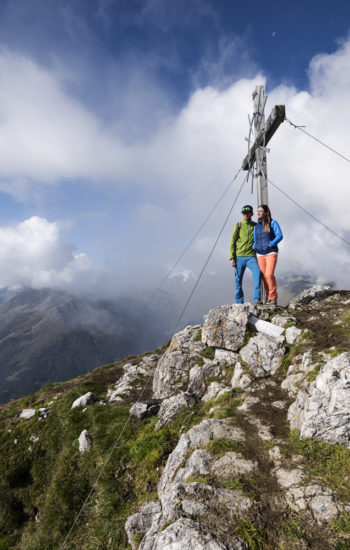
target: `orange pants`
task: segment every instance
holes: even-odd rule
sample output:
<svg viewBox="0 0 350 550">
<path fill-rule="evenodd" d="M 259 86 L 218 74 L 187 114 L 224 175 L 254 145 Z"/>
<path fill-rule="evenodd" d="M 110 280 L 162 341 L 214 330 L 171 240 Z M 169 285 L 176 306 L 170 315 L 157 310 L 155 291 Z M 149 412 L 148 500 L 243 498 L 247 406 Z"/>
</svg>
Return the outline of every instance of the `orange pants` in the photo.
<svg viewBox="0 0 350 550">
<path fill-rule="evenodd" d="M 278 296 L 276 286 L 276 280 L 274 274 L 275 267 L 277 262 L 278 254 L 271 254 L 269 255 L 257 256 L 258 265 L 261 271 L 266 293 L 266 300 L 273 300 L 277 301 Z"/>
</svg>

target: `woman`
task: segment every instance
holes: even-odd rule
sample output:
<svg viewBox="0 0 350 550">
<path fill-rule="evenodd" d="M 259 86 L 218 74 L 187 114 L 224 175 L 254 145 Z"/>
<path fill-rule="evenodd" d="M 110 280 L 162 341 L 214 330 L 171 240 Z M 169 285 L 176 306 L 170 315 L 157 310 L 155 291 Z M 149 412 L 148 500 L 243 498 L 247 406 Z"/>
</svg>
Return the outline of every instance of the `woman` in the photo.
<svg viewBox="0 0 350 550">
<path fill-rule="evenodd" d="M 259 267 L 261 271 L 265 288 L 267 304 L 276 305 L 278 296 L 277 294 L 276 283 L 274 272 L 278 256 L 278 249 L 277 245 L 284 237 L 277 221 L 272 219 L 270 210 L 266 203 L 258 206 L 257 214 L 258 222 L 254 228 L 254 240 L 253 249 L 255 250 Z"/>
</svg>

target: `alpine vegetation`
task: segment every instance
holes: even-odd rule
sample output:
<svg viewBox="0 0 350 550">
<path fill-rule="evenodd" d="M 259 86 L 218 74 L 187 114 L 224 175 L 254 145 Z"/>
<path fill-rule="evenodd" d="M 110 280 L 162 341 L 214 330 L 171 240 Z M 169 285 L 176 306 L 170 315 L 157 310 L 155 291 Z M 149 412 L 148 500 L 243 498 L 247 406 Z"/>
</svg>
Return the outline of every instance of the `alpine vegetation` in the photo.
<svg viewBox="0 0 350 550">
<path fill-rule="evenodd" d="M 0 407 L 0 506 L 0 548 L 23 550 L 79 549 L 134 550 L 327 550 L 345 550 L 350 545 L 350 291 L 338 291 L 316 285 L 292 300 L 286 308 L 247 303 L 221 306 L 208 312 L 202 325 L 189 326 L 174 335 L 170 342 L 152 352 L 103 366 L 68 382 L 50 384 L 34 394 Z"/>
</svg>

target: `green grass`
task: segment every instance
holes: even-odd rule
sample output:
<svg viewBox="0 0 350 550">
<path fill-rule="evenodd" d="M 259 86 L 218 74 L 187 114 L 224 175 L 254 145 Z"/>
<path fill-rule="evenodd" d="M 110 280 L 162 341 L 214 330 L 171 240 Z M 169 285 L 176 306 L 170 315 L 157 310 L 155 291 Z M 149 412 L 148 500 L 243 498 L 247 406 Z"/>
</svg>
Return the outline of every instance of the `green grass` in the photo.
<svg viewBox="0 0 350 550">
<path fill-rule="evenodd" d="M 349 535 L 350 535 L 350 514 L 345 513 L 342 517 L 337 520 L 332 524 L 332 528 L 333 532 L 338 533 Z"/>
<path fill-rule="evenodd" d="M 241 520 L 234 528 L 233 532 L 237 536 L 243 538 L 248 545 L 249 550 L 263 550 L 265 546 L 266 539 L 262 532 L 254 525 L 252 521 L 248 520 Z"/>
<path fill-rule="evenodd" d="M 338 348 L 332 349 L 334 348 L 330 348 L 323 351 L 331 356 L 331 358 L 333 358 L 342 353 L 349 351 L 349 349 L 343 348 Z"/>
<path fill-rule="evenodd" d="M 236 392 L 233 388 L 232 390 L 225 392 L 216 399 L 209 400 L 205 403 L 204 408 L 205 412 L 208 414 L 212 407 L 218 407 L 210 415 L 215 418 L 222 419 L 235 416 L 237 407 L 243 402 L 243 398 L 235 398 Z"/>
<path fill-rule="evenodd" d="M 203 357 L 211 360 L 214 359 L 215 355 L 215 348 L 211 346 L 207 346 L 201 353 L 202 358 Z"/>
<path fill-rule="evenodd" d="M 232 440 L 224 438 L 217 438 L 210 441 L 205 445 L 205 449 L 212 454 L 221 456 L 230 451 L 237 452 L 243 452 L 246 448 L 246 447 L 244 442 Z"/>
<path fill-rule="evenodd" d="M 72 401 L 87 391 L 96 391 L 94 384 L 84 383 L 65 391 L 65 386 L 61 385 L 62 395 L 53 403 L 49 416 L 44 420 L 38 421 L 38 416 L 28 420 L 16 420 L 16 416 L 23 408 L 43 406 L 42 392 L 13 403 L 0 410 L 0 533 L 0 549 L 40 550 L 53 550 L 59 548 L 81 506 L 96 480 L 129 415 L 129 407 L 118 407 L 112 404 L 102 405 L 96 404 L 89 406 L 84 413 L 81 408 L 71 409 Z M 119 445 L 115 449 L 81 517 L 70 536 L 69 548 L 104 549 L 128 548 L 124 525 L 129 514 L 137 510 L 142 502 L 157 498 L 157 484 L 167 457 L 177 443 L 181 427 L 187 430 L 204 417 L 201 405 L 180 413 L 173 426 L 154 431 L 156 417 L 142 421 L 132 419 L 121 437 Z M 77 439 L 83 429 L 87 429 L 93 440 L 92 449 L 86 453 L 79 453 Z M 40 438 L 36 443 L 30 442 L 31 434 Z M 34 517 L 40 509 L 40 523 L 35 522 Z"/>
<path fill-rule="evenodd" d="M 228 490 L 242 490 L 244 486 L 241 480 L 239 478 L 237 479 L 231 480 L 227 480 L 222 483 L 223 487 Z"/>
<path fill-rule="evenodd" d="M 350 484 L 349 480 L 350 464 L 350 450 L 338 445 L 333 445 L 314 439 L 305 439 L 301 440 L 298 430 L 291 430 L 290 435 L 290 443 L 291 451 L 303 455 L 306 459 L 306 471 L 313 477 L 317 478 L 336 492 L 338 496 L 344 503 L 348 503 L 350 499 Z"/>
<path fill-rule="evenodd" d="M 306 537 L 305 533 L 302 529 L 299 522 L 296 520 L 290 520 L 289 522 L 283 523 L 281 527 L 283 532 L 284 532 L 287 537 L 288 541 L 293 542 L 295 542 Z"/>
<path fill-rule="evenodd" d="M 186 481 L 186 483 L 199 483 L 209 485 L 210 483 L 210 481 L 208 477 L 198 476 L 194 476 L 196 477 L 189 477 Z"/>
<path fill-rule="evenodd" d="M 290 350 L 283 356 L 281 360 L 280 373 L 284 376 L 286 376 L 289 367 L 293 362 L 296 356 L 299 355 L 304 348 L 306 343 L 302 342 L 298 342 L 300 343 L 293 345 Z"/>
<path fill-rule="evenodd" d="M 318 363 L 318 364 L 315 365 L 314 369 L 310 371 L 307 373 L 307 377 L 309 381 L 310 382 L 314 381 L 319 373 L 320 369 L 321 369 L 322 365 Z"/>
</svg>

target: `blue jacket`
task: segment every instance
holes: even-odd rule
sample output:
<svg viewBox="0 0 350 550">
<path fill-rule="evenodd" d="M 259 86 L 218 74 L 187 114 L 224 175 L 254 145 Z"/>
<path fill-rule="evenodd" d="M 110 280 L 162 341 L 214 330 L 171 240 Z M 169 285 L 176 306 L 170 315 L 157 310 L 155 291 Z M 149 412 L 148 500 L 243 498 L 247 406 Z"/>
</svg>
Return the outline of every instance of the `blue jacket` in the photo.
<svg viewBox="0 0 350 550">
<path fill-rule="evenodd" d="M 277 244 L 283 239 L 283 235 L 279 225 L 276 220 L 272 220 L 270 226 L 270 232 L 265 232 L 263 224 L 261 219 L 258 219 L 258 223 L 254 226 L 254 240 L 253 249 L 259 254 L 267 254 L 271 252 L 278 252 L 278 248 Z"/>
</svg>

